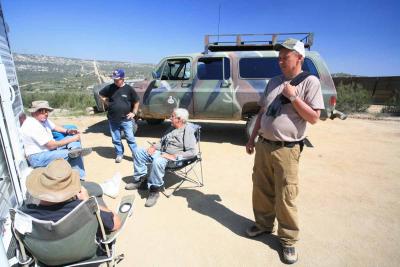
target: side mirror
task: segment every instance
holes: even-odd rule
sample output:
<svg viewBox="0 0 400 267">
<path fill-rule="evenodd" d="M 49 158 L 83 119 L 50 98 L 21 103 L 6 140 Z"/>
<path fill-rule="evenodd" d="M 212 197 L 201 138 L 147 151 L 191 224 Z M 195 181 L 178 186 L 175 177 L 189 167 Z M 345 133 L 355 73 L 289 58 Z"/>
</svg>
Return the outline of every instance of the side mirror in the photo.
<svg viewBox="0 0 400 267">
<path fill-rule="evenodd" d="M 156 71 L 152 71 L 152 75 L 153 79 L 159 79 L 160 77 L 158 76 L 160 76 Z"/>
</svg>

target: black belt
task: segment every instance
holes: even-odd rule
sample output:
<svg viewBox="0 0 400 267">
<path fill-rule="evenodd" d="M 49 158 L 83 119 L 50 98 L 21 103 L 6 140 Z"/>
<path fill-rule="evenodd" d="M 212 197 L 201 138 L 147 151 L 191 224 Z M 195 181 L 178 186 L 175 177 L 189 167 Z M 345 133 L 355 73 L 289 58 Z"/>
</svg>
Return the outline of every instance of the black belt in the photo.
<svg viewBox="0 0 400 267">
<path fill-rule="evenodd" d="M 291 141 L 293 142 L 287 141 L 274 141 L 263 138 L 265 137 L 259 136 L 259 140 L 260 138 L 261 142 L 263 142 L 277 146 L 283 147 L 287 147 L 291 148 L 298 144 L 302 146 L 304 145 L 304 141 L 303 140 L 297 141 Z"/>
</svg>

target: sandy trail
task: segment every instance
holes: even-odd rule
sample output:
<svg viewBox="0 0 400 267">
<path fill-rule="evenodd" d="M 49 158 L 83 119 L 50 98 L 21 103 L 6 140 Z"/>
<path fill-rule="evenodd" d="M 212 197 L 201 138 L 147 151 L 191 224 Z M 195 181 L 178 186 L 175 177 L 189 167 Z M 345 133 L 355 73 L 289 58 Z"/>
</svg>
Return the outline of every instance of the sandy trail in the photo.
<svg viewBox="0 0 400 267">
<path fill-rule="evenodd" d="M 349 119 L 321 122 L 309 128 L 308 135 L 316 148 L 306 148 L 301 157 L 300 178 L 301 183 L 298 201 L 301 229 L 298 246 L 299 256 L 298 266 L 397 266 L 400 261 L 400 121 L 378 121 Z M 282 266 L 278 240 L 274 235 L 249 239 L 244 236 L 244 229 L 252 223 L 251 188 L 251 177 L 253 158 L 244 152 L 244 122 L 201 121 L 202 129 L 201 149 L 203 154 L 205 187 L 182 189 L 169 199 L 162 195 L 154 208 L 144 208 L 146 192 L 133 192 L 136 196 L 134 214 L 117 243 L 119 252 L 125 254 L 125 258 L 118 266 Z M 126 182 L 134 172 L 130 150 L 126 151 L 122 164 L 114 164 L 114 153 L 108 131 L 108 126 L 104 116 L 73 118 L 54 118 L 57 123 L 75 123 L 84 133 L 82 137 L 84 145 L 93 147 L 95 152 L 85 158 L 88 179 L 100 182 L 110 178 L 116 171 L 120 171 Z M 168 124 L 150 126 L 142 123 L 137 139 L 139 146 L 147 146 L 147 141 L 156 141 Z M 106 203 L 114 207 L 118 201 L 105 196 Z M 122 182 L 120 194 L 132 193 L 124 190 Z M 171 178 L 168 185 L 178 181 Z"/>
</svg>

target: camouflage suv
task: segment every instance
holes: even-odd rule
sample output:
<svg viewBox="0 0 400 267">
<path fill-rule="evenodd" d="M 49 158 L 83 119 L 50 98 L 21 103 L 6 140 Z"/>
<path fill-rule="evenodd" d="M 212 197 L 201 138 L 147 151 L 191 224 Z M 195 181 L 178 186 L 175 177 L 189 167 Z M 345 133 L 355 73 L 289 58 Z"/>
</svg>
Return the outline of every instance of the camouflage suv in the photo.
<svg viewBox="0 0 400 267">
<path fill-rule="evenodd" d="M 243 41 L 244 38 L 254 37 L 254 35 L 219 35 L 218 38 L 225 37 L 235 37 L 235 42 L 209 42 L 216 35 L 206 35 L 205 40 L 205 51 L 201 53 L 174 55 L 163 58 L 156 67 L 152 74 L 153 79 L 136 82 L 131 84 L 139 95 L 141 99 L 140 112 L 140 117 L 150 124 L 160 123 L 169 116 L 174 108 L 183 107 L 189 110 L 191 119 L 242 120 L 247 121 L 246 128 L 247 136 L 251 133 L 255 120 L 255 116 L 259 110 L 258 102 L 270 78 L 281 74 L 278 62 L 278 52 L 273 50 L 273 44 L 281 42 L 288 37 L 293 37 L 293 33 L 278 42 L 278 38 L 286 34 L 265 34 L 261 37 L 270 37 L 270 41 L 259 43 L 259 41 Z M 335 110 L 336 100 L 336 90 L 330 74 L 324 61 L 316 51 L 307 51 L 302 69 L 311 73 L 320 79 L 326 109 L 321 112 L 321 119 L 340 117 L 344 119 L 345 115 Z M 312 34 L 304 34 L 302 40 L 305 44 L 306 48 L 310 48 L 312 41 Z"/>
</svg>

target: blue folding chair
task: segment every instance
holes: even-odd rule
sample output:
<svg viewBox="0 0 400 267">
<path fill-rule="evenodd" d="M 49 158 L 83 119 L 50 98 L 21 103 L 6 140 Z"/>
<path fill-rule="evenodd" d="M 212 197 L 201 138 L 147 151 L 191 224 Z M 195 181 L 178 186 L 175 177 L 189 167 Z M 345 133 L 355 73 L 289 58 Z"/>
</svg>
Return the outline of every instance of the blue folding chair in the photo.
<svg viewBox="0 0 400 267">
<path fill-rule="evenodd" d="M 197 143 L 198 151 L 196 155 L 190 158 L 185 158 L 178 160 L 168 162 L 166 169 L 166 173 L 174 175 L 180 178 L 182 180 L 174 187 L 170 188 L 166 188 L 166 190 L 172 190 L 171 194 L 163 193 L 166 197 L 170 197 L 173 193 L 181 188 L 184 182 L 189 182 L 195 185 L 187 187 L 184 188 L 202 187 L 204 184 L 203 180 L 202 157 L 200 147 L 201 126 L 197 124 L 187 122 L 189 123 L 185 127 L 193 127 L 195 136 Z M 185 146 L 184 149 L 185 152 Z"/>
</svg>

